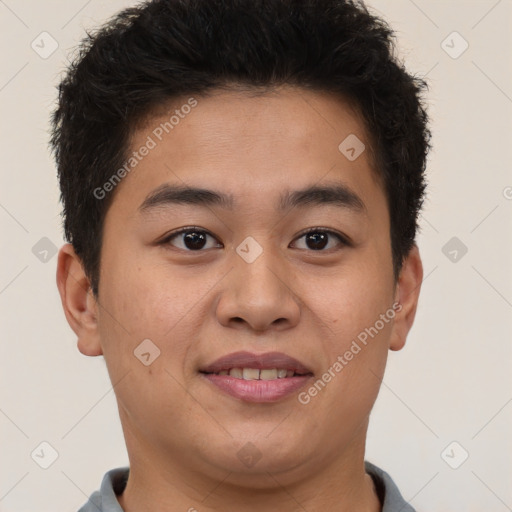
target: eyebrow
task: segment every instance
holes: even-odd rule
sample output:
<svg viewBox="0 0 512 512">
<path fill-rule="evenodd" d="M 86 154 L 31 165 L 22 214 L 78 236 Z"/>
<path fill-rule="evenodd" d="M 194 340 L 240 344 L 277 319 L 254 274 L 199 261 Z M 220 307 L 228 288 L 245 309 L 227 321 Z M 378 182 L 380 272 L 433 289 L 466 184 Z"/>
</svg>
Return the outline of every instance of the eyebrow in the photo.
<svg viewBox="0 0 512 512">
<path fill-rule="evenodd" d="M 140 213 L 148 213 L 152 210 L 174 204 L 183 204 L 207 207 L 214 206 L 229 210 L 234 210 L 234 199 L 232 195 L 217 191 L 203 188 L 180 185 L 163 184 L 150 192 L 139 207 Z M 295 191 L 286 191 L 277 202 L 276 209 L 281 212 L 293 208 L 327 205 L 332 205 L 352 210 L 357 213 L 366 213 L 366 206 L 359 196 L 347 186 L 338 183 L 330 185 L 314 185 Z"/>
</svg>

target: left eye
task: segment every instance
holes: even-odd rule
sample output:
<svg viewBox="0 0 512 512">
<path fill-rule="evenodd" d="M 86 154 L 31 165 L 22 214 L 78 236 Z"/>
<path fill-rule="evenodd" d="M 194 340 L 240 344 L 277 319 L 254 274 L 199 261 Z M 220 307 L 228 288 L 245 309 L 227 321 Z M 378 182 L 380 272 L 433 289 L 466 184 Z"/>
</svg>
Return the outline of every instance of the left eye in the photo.
<svg viewBox="0 0 512 512">
<path fill-rule="evenodd" d="M 329 239 L 335 238 L 340 246 L 348 245 L 347 241 L 339 234 L 329 230 L 312 229 L 302 235 L 298 238 L 296 240 L 304 239 L 305 247 L 298 247 L 301 249 L 310 249 L 316 251 L 320 251 L 326 248 L 331 249 L 332 247 L 327 247 L 331 241 Z"/>
</svg>

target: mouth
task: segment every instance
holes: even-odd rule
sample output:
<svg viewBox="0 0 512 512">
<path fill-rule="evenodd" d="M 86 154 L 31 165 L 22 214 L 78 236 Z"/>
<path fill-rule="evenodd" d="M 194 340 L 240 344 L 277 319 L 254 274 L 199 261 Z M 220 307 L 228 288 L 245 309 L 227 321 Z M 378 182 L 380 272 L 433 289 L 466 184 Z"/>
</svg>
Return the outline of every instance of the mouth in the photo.
<svg viewBox="0 0 512 512">
<path fill-rule="evenodd" d="M 261 369 L 255 368 L 249 368 L 236 368 L 224 369 L 217 372 L 201 372 L 209 375 L 230 376 L 238 379 L 249 380 L 270 380 L 288 378 L 300 375 L 305 375 L 305 373 L 300 373 L 282 368 L 279 369 L 275 368 L 265 368 Z"/>
<path fill-rule="evenodd" d="M 198 371 L 209 383 L 213 384 L 215 389 L 243 401 L 254 402 L 276 402 L 286 397 L 304 386 L 313 376 L 313 371 L 297 360 L 280 352 L 272 352 L 261 354 L 255 354 L 247 352 L 236 352 L 223 357 Z"/>
</svg>

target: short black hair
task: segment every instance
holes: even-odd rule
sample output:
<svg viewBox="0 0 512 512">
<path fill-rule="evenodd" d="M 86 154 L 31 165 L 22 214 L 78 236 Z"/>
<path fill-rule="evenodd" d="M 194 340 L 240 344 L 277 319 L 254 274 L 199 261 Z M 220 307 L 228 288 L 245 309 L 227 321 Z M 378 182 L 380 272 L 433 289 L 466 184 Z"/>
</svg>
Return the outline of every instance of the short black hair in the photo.
<svg viewBox="0 0 512 512">
<path fill-rule="evenodd" d="M 289 85 L 311 90 L 335 93 L 355 107 L 362 117 L 371 144 L 374 163 L 386 194 L 391 224 L 390 233 L 395 280 L 415 240 L 418 216 L 424 199 L 426 158 L 430 145 L 428 118 L 422 97 L 427 85 L 423 79 L 408 73 L 396 55 L 393 32 L 384 20 L 370 13 L 362 2 L 347 0 L 153 0 L 122 11 L 93 33 L 87 33 L 59 86 L 58 103 L 52 117 L 51 145 L 56 159 L 61 192 L 65 236 L 80 257 L 94 294 L 98 294 L 100 257 L 104 219 L 115 192 L 102 199 L 96 197 L 94 190 L 103 185 L 126 160 L 131 135 L 139 122 L 160 106 L 179 96 L 208 93 L 234 84 L 256 90 L 272 89 L 281 85 Z"/>
</svg>

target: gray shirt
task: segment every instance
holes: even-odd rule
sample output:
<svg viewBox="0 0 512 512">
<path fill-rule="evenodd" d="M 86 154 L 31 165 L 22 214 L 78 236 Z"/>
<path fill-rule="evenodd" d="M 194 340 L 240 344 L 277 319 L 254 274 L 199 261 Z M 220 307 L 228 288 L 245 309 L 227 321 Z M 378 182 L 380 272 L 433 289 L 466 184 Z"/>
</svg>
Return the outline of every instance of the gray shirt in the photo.
<svg viewBox="0 0 512 512">
<path fill-rule="evenodd" d="M 127 481 L 129 472 L 129 467 L 122 467 L 108 471 L 105 475 L 102 482 L 100 490 L 93 493 L 87 502 L 78 512 L 124 512 L 115 496 L 123 493 Z M 415 512 L 413 508 L 404 500 L 392 479 L 387 473 L 374 465 L 366 461 L 365 464 L 366 472 L 371 475 L 376 487 L 377 493 L 382 504 L 382 512 Z"/>
</svg>

